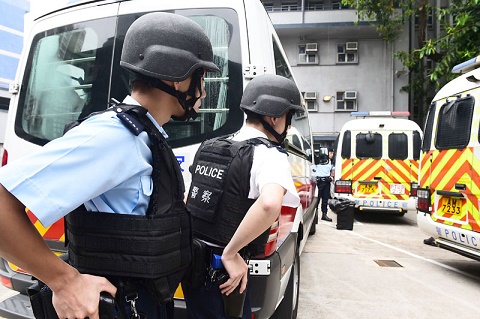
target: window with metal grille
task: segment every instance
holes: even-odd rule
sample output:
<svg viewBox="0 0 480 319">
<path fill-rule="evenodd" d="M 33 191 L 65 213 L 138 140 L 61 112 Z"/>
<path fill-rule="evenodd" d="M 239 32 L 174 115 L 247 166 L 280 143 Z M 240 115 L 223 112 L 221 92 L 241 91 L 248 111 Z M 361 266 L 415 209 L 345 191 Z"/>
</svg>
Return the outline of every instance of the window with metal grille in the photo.
<svg viewBox="0 0 480 319">
<path fill-rule="evenodd" d="M 393 160 L 394 159 L 402 160 L 407 159 L 408 155 L 408 138 L 406 134 L 404 133 L 391 133 L 388 137 L 388 154 L 389 158 Z"/>
<path fill-rule="evenodd" d="M 471 127 L 474 105 L 474 98 L 468 95 L 467 97 L 445 102 L 439 110 L 438 121 L 435 143 L 436 148 L 440 150 L 444 149 L 459 148 L 457 149 L 465 148 L 468 144 L 470 137 Z"/>
<path fill-rule="evenodd" d="M 350 158 L 351 156 L 351 132 L 349 131 L 345 131 L 343 137 L 341 153 L 341 157 L 344 158 Z"/>
<path fill-rule="evenodd" d="M 380 159 L 382 156 L 382 135 L 378 133 L 367 132 L 369 133 L 360 133 L 356 135 L 356 158 L 371 158 Z"/>
</svg>

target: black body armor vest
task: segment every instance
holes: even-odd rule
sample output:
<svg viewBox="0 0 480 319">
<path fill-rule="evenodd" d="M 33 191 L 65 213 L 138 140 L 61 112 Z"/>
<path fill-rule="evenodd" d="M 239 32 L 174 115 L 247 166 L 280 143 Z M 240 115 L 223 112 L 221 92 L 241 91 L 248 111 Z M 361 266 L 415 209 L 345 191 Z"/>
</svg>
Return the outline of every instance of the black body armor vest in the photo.
<svg viewBox="0 0 480 319">
<path fill-rule="evenodd" d="M 228 136 L 224 136 L 206 141 L 201 145 L 190 168 L 192 175 L 192 181 L 187 200 L 187 207 L 192 217 L 192 228 L 194 236 L 212 243 L 224 246 L 229 242 L 248 210 L 254 203 L 256 199 L 248 199 L 250 189 L 250 172 L 253 162 L 254 146 L 261 144 L 271 147 L 276 147 L 281 151 L 286 152 L 265 138 L 255 138 L 243 141 L 232 141 Z M 253 256 L 263 253 L 264 247 L 269 235 L 269 229 L 248 245 L 246 253 Z"/>
<path fill-rule="evenodd" d="M 191 261 L 191 220 L 183 201 L 184 184 L 178 161 L 163 136 L 146 115 L 147 110 L 139 106 L 119 104 L 113 108 L 124 125 L 137 135 L 146 130 L 151 141 L 153 190 L 147 211 L 145 216 L 94 212 L 86 212 L 83 205 L 65 217 L 66 237 L 68 243 L 69 263 L 81 272 L 108 277 L 143 278 L 150 291 L 161 302 L 173 301 L 173 295 L 186 269 Z M 67 130 L 81 123 L 82 119 L 70 126 Z"/>
</svg>

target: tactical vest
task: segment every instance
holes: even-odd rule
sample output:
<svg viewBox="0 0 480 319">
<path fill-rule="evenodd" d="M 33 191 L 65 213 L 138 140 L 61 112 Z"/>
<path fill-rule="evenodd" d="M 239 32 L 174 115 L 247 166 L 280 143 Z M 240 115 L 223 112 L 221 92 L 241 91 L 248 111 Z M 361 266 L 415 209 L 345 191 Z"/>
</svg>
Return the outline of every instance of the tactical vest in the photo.
<svg viewBox="0 0 480 319">
<path fill-rule="evenodd" d="M 227 135 L 204 142 L 200 147 L 190 168 L 192 180 L 187 199 L 187 208 L 190 212 L 192 217 L 192 228 L 194 236 L 212 243 L 223 246 L 227 245 L 249 209 L 256 199 L 248 199 L 250 189 L 250 172 L 253 162 L 254 146 L 261 144 L 271 147 L 276 147 L 281 151 L 286 152 L 265 138 L 255 138 L 243 141 L 233 141 Z M 269 234 L 269 228 L 247 246 L 247 252 L 251 257 L 262 253 Z"/>
<path fill-rule="evenodd" d="M 153 190 L 145 216 L 94 212 L 86 212 L 84 206 L 72 212 L 65 217 L 66 231 L 66 238 L 68 242 L 69 263 L 81 272 L 108 277 L 112 276 L 126 278 L 143 278 L 151 293 L 161 302 L 173 301 L 173 295 L 186 269 L 191 261 L 191 223 L 189 214 L 183 202 L 184 184 L 178 161 L 163 136 L 146 115 L 147 110 L 139 106 L 119 104 L 113 108 L 124 125 L 137 136 L 144 130 L 148 133 L 151 142 Z M 67 130 L 81 123 L 82 119 L 71 125 Z"/>
</svg>

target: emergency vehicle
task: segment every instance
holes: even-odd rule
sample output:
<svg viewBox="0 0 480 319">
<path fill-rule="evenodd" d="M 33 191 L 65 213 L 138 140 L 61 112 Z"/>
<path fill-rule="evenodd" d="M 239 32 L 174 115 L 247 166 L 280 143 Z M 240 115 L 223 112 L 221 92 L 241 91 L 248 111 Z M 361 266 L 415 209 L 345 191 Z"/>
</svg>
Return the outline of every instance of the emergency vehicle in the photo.
<svg viewBox="0 0 480 319">
<path fill-rule="evenodd" d="M 416 123 L 408 119 L 409 112 L 372 111 L 368 112 L 352 112 L 351 115 L 358 118 L 346 122 L 342 128 L 337 141 L 337 149 L 335 157 L 335 172 L 334 197 L 345 197 L 355 202 L 356 209 L 363 211 L 378 211 L 395 214 L 402 216 L 409 211 L 416 211 L 415 199 L 418 182 L 418 171 L 422 130 Z"/>
<path fill-rule="evenodd" d="M 243 90 L 250 79 L 265 73 L 277 74 L 294 80 L 286 55 L 265 9 L 259 0 L 210 0 L 196 1 L 190 0 L 168 1 L 135 0 L 127 1 L 109 0 L 69 1 L 68 5 L 35 18 L 21 57 L 15 83 L 10 87 L 12 92 L 2 163 L 4 165 L 34 151 L 51 140 L 61 136 L 66 123 L 107 107 L 111 98 L 121 101 L 129 92 L 128 76 L 119 64 L 121 50 L 125 33 L 133 21 L 144 13 L 155 11 L 168 11 L 189 17 L 205 29 L 212 43 L 215 62 L 222 71 L 218 74 L 207 73 L 205 79 L 206 98 L 202 103 L 199 118 L 188 122 L 170 122 L 163 126 L 183 171 L 187 190 L 191 181 L 188 171 L 200 143 L 206 139 L 237 132 L 245 122 L 245 117 L 239 106 Z M 309 169 L 312 162 L 312 136 L 307 111 L 297 113 L 292 120 L 291 145 L 287 147 L 292 165 L 292 174 L 302 201 L 298 208 L 282 208 L 281 215 L 272 227 L 264 253 L 250 260 L 252 303 L 254 318 L 296 318 L 300 276 L 300 256 L 314 220 L 315 192 Z M 0 303 L 0 315 L 9 318 L 34 318 L 24 289 L 31 284 L 31 277 L 16 266 L 6 261 L 0 261 L 0 277 L 4 285 L 21 293 Z M 29 217 L 52 249 L 59 254 L 65 251 L 63 220 L 45 228 L 35 217 L 34 212 L 28 212 Z M 180 287 L 176 295 L 176 317 L 182 318 L 184 306 Z"/>
<path fill-rule="evenodd" d="M 440 89 L 431 103 L 425 125 L 420 162 L 417 223 L 421 230 L 434 239 L 433 243 L 440 247 L 475 259 L 480 260 L 480 154 L 479 132 L 480 112 L 480 56 L 453 67 L 452 72 L 461 74 Z"/>
</svg>

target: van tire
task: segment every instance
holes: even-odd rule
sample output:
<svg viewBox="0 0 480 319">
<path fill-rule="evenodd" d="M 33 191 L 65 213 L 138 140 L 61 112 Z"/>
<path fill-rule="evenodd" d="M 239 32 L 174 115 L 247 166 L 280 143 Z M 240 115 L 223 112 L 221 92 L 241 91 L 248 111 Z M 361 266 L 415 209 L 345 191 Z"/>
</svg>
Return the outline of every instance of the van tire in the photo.
<svg viewBox="0 0 480 319">
<path fill-rule="evenodd" d="M 295 258 L 287 287 L 285 293 L 284 297 L 280 304 L 270 319 L 296 319 L 298 310 L 299 291 L 300 279 L 300 256 L 298 255 L 298 251 L 295 252 Z"/>
</svg>

